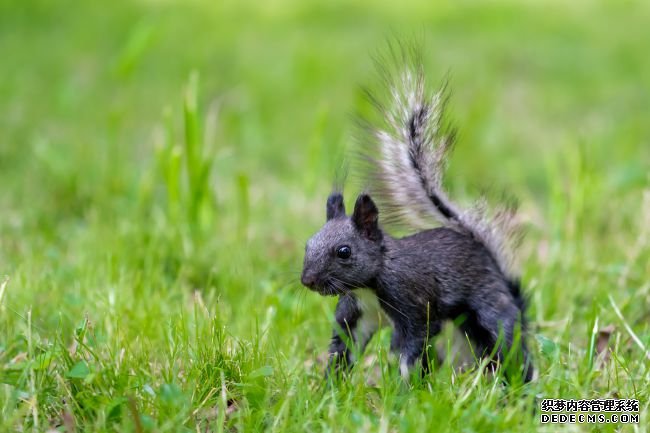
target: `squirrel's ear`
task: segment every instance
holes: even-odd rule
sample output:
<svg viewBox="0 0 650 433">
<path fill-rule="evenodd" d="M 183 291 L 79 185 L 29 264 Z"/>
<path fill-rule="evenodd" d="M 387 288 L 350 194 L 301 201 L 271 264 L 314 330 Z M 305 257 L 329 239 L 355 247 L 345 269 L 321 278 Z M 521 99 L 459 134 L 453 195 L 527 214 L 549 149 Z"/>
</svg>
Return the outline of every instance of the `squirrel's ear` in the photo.
<svg viewBox="0 0 650 433">
<path fill-rule="evenodd" d="M 345 216 L 345 207 L 342 194 L 338 193 L 332 193 L 328 198 L 326 208 L 326 217 L 327 221 L 338 217 Z"/>
<path fill-rule="evenodd" d="M 359 231 L 367 237 L 373 240 L 379 240 L 381 237 L 381 232 L 378 225 L 378 210 L 375 204 L 369 195 L 365 194 L 361 194 L 357 199 L 352 217 L 353 222 Z"/>
</svg>

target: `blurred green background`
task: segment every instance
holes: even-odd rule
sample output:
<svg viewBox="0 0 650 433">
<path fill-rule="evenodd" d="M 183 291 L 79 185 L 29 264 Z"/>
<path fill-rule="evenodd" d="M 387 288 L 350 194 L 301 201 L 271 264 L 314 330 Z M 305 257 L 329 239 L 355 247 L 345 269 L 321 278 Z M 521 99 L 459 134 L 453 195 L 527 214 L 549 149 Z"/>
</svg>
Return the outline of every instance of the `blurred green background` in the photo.
<svg viewBox="0 0 650 433">
<path fill-rule="evenodd" d="M 7 431 L 221 431 L 422 431 L 424 425 L 452 431 L 532 430 L 540 427 L 537 417 L 526 409 L 537 397 L 588 398 L 624 397 L 641 399 L 643 432 L 648 422 L 650 266 L 650 56 L 650 7 L 641 1 L 613 2 L 321 2 L 149 1 L 109 3 L 60 1 L 0 1 L 0 410 L 0 429 Z M 303 244 L 323 223 L 325 198 L 346 153 L 354 150 L 354 113 L 364 108 L 362 86 L 376 83 L 372 58 L 394 36 L 421 40 L 432 88 L 449 72 L 452 95 L 450 114 L 460 133 L 447 182 L 451 195 L 466 203 L 485 190 L 518 197 L 528 235 L 521 249 L 524 282 L 531 297 L 531 337 L 541 377 L 527 389 L 503 389 L 474 371 L 462 373 L 447 365 L 410 390 L 401 383 L 387 352 L 389 334 L 383 331 L 369 348 L 367 363 L 336 389 L 323 388 L 321 376 L 334 302 L 299 287 Z M 352 172 L 347 201 L 357 191 Z"/>
</svg>

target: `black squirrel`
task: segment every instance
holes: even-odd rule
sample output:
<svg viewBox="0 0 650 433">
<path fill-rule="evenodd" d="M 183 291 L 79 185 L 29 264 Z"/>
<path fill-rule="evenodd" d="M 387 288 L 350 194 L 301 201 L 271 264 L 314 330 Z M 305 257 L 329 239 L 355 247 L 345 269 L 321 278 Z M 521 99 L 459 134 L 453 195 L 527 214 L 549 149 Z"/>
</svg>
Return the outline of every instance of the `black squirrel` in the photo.
<svg viewBox="0 0 650 433">
<path fill-rule="evenodd" d="M 425 87 L 423 69 L 418 50 L 391 50 L 392 59 L 389 66 L 379 60 L 379 70 L 389 94 L 387 104 L 374 94 L 368 93 L 379 122 L 365 122 L 369 147 L 362 155 L 371 168 L 368 178 L 371 193 L 382 207 L 382 219 L 421 231 L 402 238 L 393 238 L 379 226 L 379 209 L 368 192 L 358 196 L 351 216 L 346 216 L 343 195 L 334 191 L 327 200 L 325 226 L 307 242 L 301 279 L 303 285 L 323 295 L 339 295 L 335 316 L 336 322 L 330 347 L 329 373 L 352 366 L 355 349 L 361 352 L 381 323 L 379 315 L 383 313 L 393 328 L 391 349 L 399 354 L 401 375 L 407 379 L 420 362 L 425 373 L 429 366 L 427 340 L 440 332 L 443 321 L 452 319 L 472 341 L 476 356 L 493 356 L 493 362 L 503 362 L 506 353 L 513 353 L 518 373 L 526 383 L 532 379 L 533 369 L 524 339 L 526 331 L 526 299 L 520 288 L 520 279 L 513 271 L 506 242 L 514 214 L 511 209 L 505 208 L 488 218 L 483 205 L 464 210 L 450 201 L 442 186 L 442 177 L 455 134 L 445 125 L 444 110 L 447 101 L 446 84 L 438 92 L 428 93 Z M 442 227 L 432 228 L 435 219 Z"/>
</svg>

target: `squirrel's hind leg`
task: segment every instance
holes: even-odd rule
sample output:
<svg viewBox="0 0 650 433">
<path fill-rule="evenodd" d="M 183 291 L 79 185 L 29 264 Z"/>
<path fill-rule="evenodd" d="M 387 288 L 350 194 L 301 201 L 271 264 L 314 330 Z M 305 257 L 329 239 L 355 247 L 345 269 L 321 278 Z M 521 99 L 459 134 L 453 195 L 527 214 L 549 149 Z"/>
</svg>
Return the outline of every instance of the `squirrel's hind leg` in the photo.
<svg viewBox="0 0 650 433">
<path fill-rule="evenodd" d="M 496 304 L 484 304 L 479 306 L 467 315 L 466 319 L 460 326 L 461 330 L 465 332 L 473 341 L 476 355 L 480 357 L 486 356 L 494 352 L 492 367 L 497 363 L 503 363 L 507 353 L 514 350 L 511 363 L 513 368 L 522 368 L 522 377 L 525 382 L 531 381 L 533 370 L 527 348 L 523 340 L 524 336 L 521 332 L 516 346 L 514 344 L 516 328 L 521 325 L 521 312 L 514 302 L 503 302 Z"/>
</svg>

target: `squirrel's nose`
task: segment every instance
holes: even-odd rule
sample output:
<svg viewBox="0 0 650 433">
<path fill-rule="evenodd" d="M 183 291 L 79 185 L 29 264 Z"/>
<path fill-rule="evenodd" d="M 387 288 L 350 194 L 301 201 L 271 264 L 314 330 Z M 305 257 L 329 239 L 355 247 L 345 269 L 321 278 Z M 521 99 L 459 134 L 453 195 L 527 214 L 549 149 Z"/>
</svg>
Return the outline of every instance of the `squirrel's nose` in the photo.
<svg viewBox="0 0 650 433">
<path fill-rule="evenodd" d="M 312 288 L 315 284 L 315 277 L 312 275 L 305 272 L 303 272 L 301 276 L 301 282 L 304 286 Z"/>
</svg>

